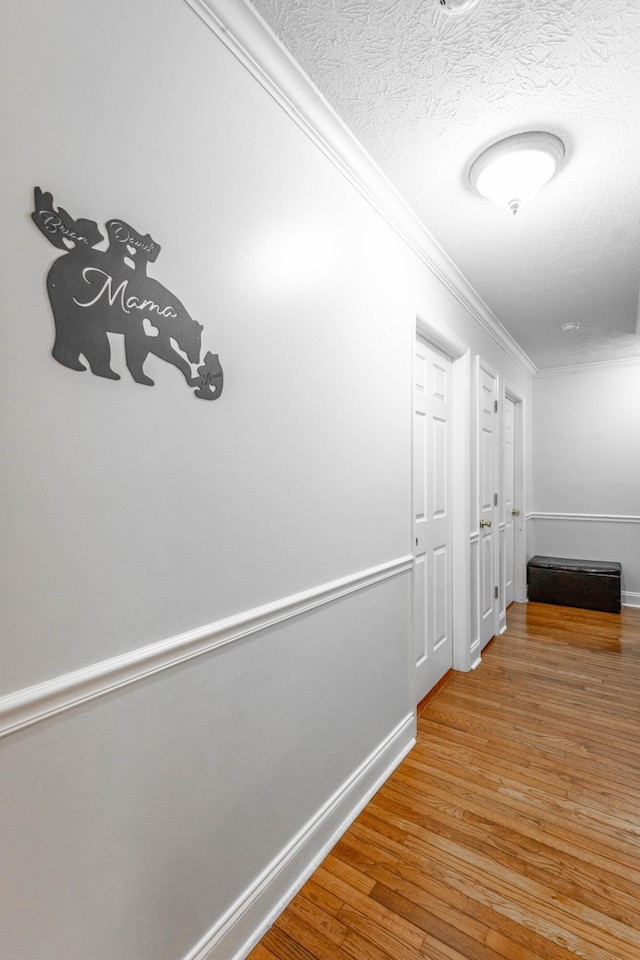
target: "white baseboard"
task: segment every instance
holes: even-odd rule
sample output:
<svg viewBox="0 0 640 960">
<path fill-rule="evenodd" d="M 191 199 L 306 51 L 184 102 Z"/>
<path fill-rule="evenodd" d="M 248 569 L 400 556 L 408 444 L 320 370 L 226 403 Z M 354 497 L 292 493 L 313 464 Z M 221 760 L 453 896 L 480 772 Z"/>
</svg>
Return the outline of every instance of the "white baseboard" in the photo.
<svg viewBox="0 0 640 960">
<path fill-rule="evenodd" d="M 246 956 L 325 857 L 340 837 L 396 767 L 415 744 L 415 713 L 410 713 L 388 736 L 252 884 L 243 895 L 189 953 L 183 960 L 240 960 Z"/>
<path fill-rule="evenodd" d="M 636 607 L 640 608 L 640 593 L 635 592 L 623 591 L 621 595 L 622 606 Z"/>
</svg>

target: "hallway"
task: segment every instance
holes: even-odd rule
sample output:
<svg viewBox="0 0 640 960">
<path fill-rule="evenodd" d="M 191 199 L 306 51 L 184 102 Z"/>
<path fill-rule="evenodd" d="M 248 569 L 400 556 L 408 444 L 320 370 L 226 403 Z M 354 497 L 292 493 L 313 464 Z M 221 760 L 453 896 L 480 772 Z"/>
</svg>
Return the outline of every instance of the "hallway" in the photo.
<svg viewBox="0 0 640 960">
<path fill-rule="evenodd" d="M 430 960 L 563 960 L 578 956 L 591 960 L 636 960 L 640 955 L 640 717 L 638 702 L 640 671 L 640 609 L 623 608 L 621 616 L 538 604 L 514 605 L 509 609 L 507 633 L 491 642 L 477 671 L 457 674 L 424 706 L 418 721 L 418 743 L 250 955 L 251 960 L 370 960 L 426 958 Z"/>
</svg>

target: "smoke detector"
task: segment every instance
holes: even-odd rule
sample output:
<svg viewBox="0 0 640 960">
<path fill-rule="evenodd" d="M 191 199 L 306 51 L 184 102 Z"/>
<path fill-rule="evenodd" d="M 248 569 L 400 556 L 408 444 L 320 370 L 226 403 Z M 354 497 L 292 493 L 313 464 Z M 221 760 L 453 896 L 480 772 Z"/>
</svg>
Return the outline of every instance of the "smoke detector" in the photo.
<svg viewBox="0 0 640 960">
<path fill-rule="evenodd" d="M 439 4 L 444 11 L 450 14 L 459 14 L 467 12 L 479 2 L 479 0 L 439 0 Z"/>
</svg>

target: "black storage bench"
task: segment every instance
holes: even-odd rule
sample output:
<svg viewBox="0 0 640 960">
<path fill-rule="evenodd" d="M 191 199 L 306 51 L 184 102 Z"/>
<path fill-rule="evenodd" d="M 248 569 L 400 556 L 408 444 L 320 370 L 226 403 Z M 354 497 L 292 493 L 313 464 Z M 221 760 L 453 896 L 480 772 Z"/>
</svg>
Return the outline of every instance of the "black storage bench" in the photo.
<svg viewBox="0 0 640 960">
<path fill-rule="evenodd" d="M 528 597 L 530 601 L 577 607 L 616 613 L 621 613 L 621 564 L 616 562 L 591 561 L 540 556 L 534 556 L 527 564 Z"/>
</svg>

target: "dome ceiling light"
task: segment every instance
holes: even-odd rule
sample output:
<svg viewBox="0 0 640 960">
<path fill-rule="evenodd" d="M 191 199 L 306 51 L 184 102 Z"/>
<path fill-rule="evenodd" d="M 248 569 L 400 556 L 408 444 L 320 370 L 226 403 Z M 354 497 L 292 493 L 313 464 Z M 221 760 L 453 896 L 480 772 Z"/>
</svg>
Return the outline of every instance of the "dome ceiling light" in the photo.
<svg viewBox="0 0 640 960">
<path fill-rule="evenodd" d="M 555 175 L 565 155 L 564 144 L 556 135 L 542 132 L 527 132 L 508 137 L 492 145 L 477 157 L 470 170 L 469 179 L 472 186 L 479 194 L 502 207 L 507 207 L 515 215 L 523 202 L 529 199 Z"/>
<path fill-rule="evenodd" d="M 480 0 L 439 0 L 440 6 L 448 13 L 453 14 L 457 14 L 465 12 L 469 10 L 477 4 Z"/>
</svg>

